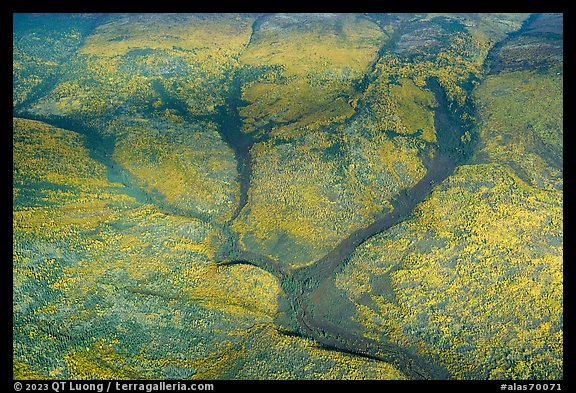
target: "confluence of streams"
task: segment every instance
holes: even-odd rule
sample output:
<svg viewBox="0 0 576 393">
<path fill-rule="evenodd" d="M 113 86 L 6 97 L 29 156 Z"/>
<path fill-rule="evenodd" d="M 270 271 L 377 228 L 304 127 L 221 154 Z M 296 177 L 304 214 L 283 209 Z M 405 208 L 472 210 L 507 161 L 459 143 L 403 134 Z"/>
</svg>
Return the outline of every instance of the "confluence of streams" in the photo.
<svg viewBox="0 0 576 393">
<path fill-rule="evenodd" d="M 429 79 L 427 86 L 435 95 L 439 106 L 435 109 L 434 121 L 437 133 L 438 145 L 432 158 L 424 159 L 427 169 L 425 176 L 414 186 L 398 194 L 392 202 L 394 208 L 392 212 L 376 220 L 366 227 L 353 232 L 326 255 L 308 266 L 296 269 L 271 258 L 245 250 L 234 249 L 218 263 L 222 266 L 245 264 L 256 266 L 272 274 L 278 278 L 285 293 L 288 297 L 300 330 L 299 334 L 313 339 L 327 348 L 394 363 L 406 374 L 416 379 L 446 379 L 449 375 L 444 368 L 410 354 L 398 346 L 355 335 L 328 321 L 321 316 L 321 307 L 316 300 L 323 295 L 320 291 L 324 283 L 331 278 L 334 272 L 345 263 L 357 247 L 370 238 L 400 223 L 411 213 L 415 206 L 429 196 L 434 186 L 448 177 L 454 170 L 458 161 L 463 158 L 466 152 L 460 138 L 466 130 L 459 118 L 459 112 L 450 112 L 445 94 L 435 79 Z"/>
<path fill-rule="evenodd" d="M 294 334 L 311 338 L 326 348 L 392 363 L 408 376 L 415 379 L 448 379 L 450 375 L 446 369 L 432 359 L 424 359 L 393 344 L 378 341 L 354 334 L 323 318 L 321 305 L 318 300 L 322 295 L 322 288 L 339 268 L 343 266 L 357 247 L 370 238 L 402 222 L 408 217 L 416 206 L 430 195 L 434 187 L 451 175 L 458 164 L 465 160 L 473 145 L 463 145 L 461 138 L 465 131 L 471 131 L 470 124 L 463 124 L 461 114 L 472 110 L 472 104 L 469 99 L 464 109 L 452 103 L 456 109 L 451 110 L 445 93 L 435 78 L 430 78 L 426 87 L 434 93 L 438 105 L 434 112 L 434 123 L 438 142 L 433 148 L 431 159 L 422 154 L 422 159 L 427 171 L 423 178 L 414 186 L 399 193 L 391 202 L 394 208 L 392 212 L 376 220 L 367 226 L 352 233 L 327 254 L 310 265 L 302 268 L 293 268 L 277 260 L 246 250 L 239 250 L 234 243 L 216 262 L 220 266 L 247 264 L 258 267 L 274 275 L 279 281 L 290 303 L 299 332 Z M 235 237 L 228 225 L 236 219 L 246 204 L 250 182 L 252 161 L 250 150 L 254 143 L 261 142 L 269 138 L 266 134 L 258 138 L 242 133 L 238 107 L 242 105 L 240 75 L 236 72 L 231 75 L 229 95 L 224 106 L 219 109 L 220 136 L 233 150 L 236 158 L 240 188 L 239 201 L 231 217 L 223 226 L 233 242 Z M 207 219 L 203 214 L 193 211 L 186 211 L 164 204 L 136 184 L 131 174 L 112 159 L 114 140 L 101 137 L 97 131 L 78 121 L 56 117 L 35 116 L 25 110 L 22 105 L 14 109 L 14 116 L 42 121 L 55 126 L 76 131 L 86 136 L 86 145 L 92 157 L 106 166 L 110 181 L 119 181 L 125 184 L 127 193 L 144 202 L 154 202 L 167 213 Z M 361 89 L 365 89 L 373 80 L 374 66 L 383 54 L 393 49 L 403 30 L 401 25 L 379 50 L 378 57 L 363 81 Z M 182 103 L 174 101 L 175 105 L 184 108 Z M 513 34 L 517 34 L 525 28 L 526 22 L 521 29 Z M 160 85 L 158 94 L 164 94 Z"/>
<path fill-rule="evenodd" d="M 470 98 L 462 108 L 453 103 L 451 109 L 445 92 L 439 84 L 436 78 L 429 78 L 426 87 L 433 92 L 437 102 L 437 106 L 434 111 L 434 123 L 438 143 L 433 147 L 432 158 L 421 156 L 427 171 L 423 178 L 414 186 L 399 193 L 392 201 L 393 211 L 373 222 L 369 225 L 352 233 L 327 254 L 310 265 L 300 268 L 293 268 L 269 257 L 246 250 L 241 250 L 234 247 L 217 262 L 220 266 L 247 264 L 258 267 L 274 275 L 279 281 L 284 292 L 288 298 L 297 323 L 299 332 L 293 334 L 311 338 L 326 348 L 392 363 L 408 376 L 415 379 L 446 379 L 450 377 L 448 370 L 433 359 L 425 359 L 391 343 L 381 342 L 352 333 L 322 317 L 322 308 L 318 301 L 322 296 L 322 288 L 338 268 L 343 266 L 357 247 L 370 238 L 400 223 L 408 217 L 416 206 L 430 195 L 434 187 L 451 175 L 458 164 L 466 159 L 472 147 L 471 142 L 467 145 L 463 143 L 461 138 L 466 131 L 471 131 L 471 124 L 465 124 L 461 119 L 461 114 L 465 111 L 469 112 L 474 109 Z M 401 27 L 392 36 L 379 51 L 379 58 L 394 47 L 401 34 Z M 243 167 L 240 173 L 240 181 L 246 183 L 240 189 L 247 193 L 250 170 Z M 373 66 L 363 82 L 361 88 L 365 89 L 373 80 Z M 233 219 L 236 218 L 248 198 L 244 195 Z M 244 165 L 252 163 L 249 158 L 244 160 Z M 249 146 L 246 152 L 249 157 Z"/>
</svg>

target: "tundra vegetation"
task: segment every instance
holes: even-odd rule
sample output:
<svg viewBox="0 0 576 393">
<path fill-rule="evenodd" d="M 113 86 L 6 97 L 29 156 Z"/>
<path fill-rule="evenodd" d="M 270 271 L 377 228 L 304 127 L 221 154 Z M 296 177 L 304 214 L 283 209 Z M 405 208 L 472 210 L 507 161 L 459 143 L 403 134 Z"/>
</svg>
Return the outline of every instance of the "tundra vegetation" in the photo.
<svg viewBox="0 0 576 393">
<path fill-rule="evenodd" d="M 22 14 L 14 16 L 13 55 L 13 374 L 18 379 L 380 379 L 442 378 L 465 379 L 561 379 L 563 375 L 563 58 L 562 15 L 550 14 Z"/>
</svg>

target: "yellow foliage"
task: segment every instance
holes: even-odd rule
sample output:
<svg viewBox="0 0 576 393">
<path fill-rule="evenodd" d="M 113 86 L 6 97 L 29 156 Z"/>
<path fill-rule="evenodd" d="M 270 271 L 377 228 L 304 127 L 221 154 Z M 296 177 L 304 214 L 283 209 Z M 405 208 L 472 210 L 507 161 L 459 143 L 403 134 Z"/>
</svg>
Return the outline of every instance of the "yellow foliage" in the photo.
<svg viewBox="0 0 576 393">
<path fill-rule="evenodd" d="M 162 14 L 144 14 L 127 16 L 99 26 L 93 34 L 87 38 L 79 53 L 101 56 L 115 56 L 122 55 L 131 50 L 144 48 L 157 49 L 170 49 L 175 46 L 187 50 L 200 49 L 207 47 L 228 48 L 238 51 L 246 44 L 250 36 L 252 18 L 248 16 L 229 14 L 212 15 L 208 18 L 204 15 Z M 158 23 L 162 24 L 162 29 L 157 29 Z"/>
</svg>

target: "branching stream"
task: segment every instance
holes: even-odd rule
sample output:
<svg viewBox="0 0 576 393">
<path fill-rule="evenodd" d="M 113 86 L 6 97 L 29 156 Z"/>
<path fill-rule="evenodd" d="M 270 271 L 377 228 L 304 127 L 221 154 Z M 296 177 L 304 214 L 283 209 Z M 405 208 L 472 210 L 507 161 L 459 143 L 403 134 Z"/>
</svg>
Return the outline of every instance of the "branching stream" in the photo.
<svg viewBox="0 0 576 393">
<path fill-rule="evenodd" d="M 455 105 L 450 106 L 446 94 L 435 78 L 429 78 L 427 88 L 434 93 L 437 103 L 434 114 L 434 123 L 437 135 L 437 142 L 431 158 L 422 157 L 427 170 L 425 176 L 414 186 L 401 192 L 391 201 L 394 208 L 392 212 L 374 221 L 367 226 L 352 233 L 327 254 L 310 265 L 302 268 L 294 269 L 277 260 L 245 250 L 234 249 L 227 255 L 223 256 L 221 265 L 248 264 L 264 269 L 278 278 L 289 301 L 300 331 L 294 334 L 312 338 L 326 348 L 393 363 L 408 376 L 415 379 L 449 379 L 448 371 L 432 359 L 424 359 L 393 344 L 380 342 L 349 332 L 324 318 L 322 307 L 317 300 L 323 296 L 319 289 L 327 280 L 331 280 L 337 269 L 343 266 L 357 247 L 372 237 L 404 221 L 412 212 L 416 206 L 430 195 L 434 187 L 452 174 L 458 163 L 466 158 L 472 145 L 463 143 L 461 137 L 471 128 L 471 124 L 464 124 L 461 118 L 463 112 L 473 110 L 469 101 L 466 108 L 460 108 Z M 385 54 L 398 40 L 399 32 L 395 32 L 389 42 L 385 43 L 384 50 L 379 50 L 379 56 Z M 363 91 L 375 78 L 369 75 L 358 88 Z"/>
<path fill-rule="evenodd" d="M 352 233 L 327 254 L 309 266 L 293 269 L 279 261 L 247 251 L 237 251 L 220 264 L 227 265 L 244 263 L 259 267 L 279 278 L 283 289 L 290 300 L 301 335 L 315 339 L 325 347 L 394 363 L 406 374 L 417 379 L 444 379 L 448 377 L 447 371 L 439 366 L 431 366 L 430 362 L 408 354 L 397 346 L 358 336 L 348 332 L 323 318 L 321 307 L 315 300 L 318 296 L 318 289 L 324 281 L 332 279 L 335 271 L 345 263 L 357 247 L 372 237 L 404 221 L 418 204 L 430 195 L 434 186 L 446 179 L 453 171 L 459 161 L 465 156 L 466 150 L 460 138 L 468 128 L 460 119 L 460 111 L 450 111 L 445 94 L 436 80 L 431 79 L 427 86 L 435 94 L 438 104 L 434 116 L 438 142 L 433 158 L 426 162 L 427 171 L 424 177 L 415 185 L 397 195 L 393 202 L 394 209 L 391 213 Z"/>
<path fill-rule="evenodd" d="M 278 279 L 289 302 L 298 328 L 297 332 L 287 330 L 287 334 L 298 335 L 311 338 L 326 348 L 392 363 L 408 376 L 415 379 L 446 379 L 450 377 L 448 371 L 433 359 L 425 359 L 393 344 L 378 341 L 347 331 L 324 317 L 325 313 L 318 299 L 322 298 L 322 288 L 348 260 L 357 247 L 369 239 L 405 221 L 412 213 L 416 206 L 430 196 L 434 188 L 452 174 L 457 165 L 465 160 L 473 147 L 472 143 L 465 144 L 461 138 L 466 131 L 471 131 L 471 124 L 463 123 L 461 114 L 474 111 L 469 100 L 464 108 L 449 103 L 445 92 L 435 78 L 429 78 L 427 88 L 435 95 L 437 106 L 434 111 L 434 122 L 437 139 L 431 158 L 422 157 L 427 172 L 415 185 L 397 194 L 392 200 L 393 210 L 365 227 L 353 232 L 323 257 L 305 267 L 295 269 L 280 261 L 245 250 L 240 250 L 234 245 L 222 255 L 217 263 L 221 266 L 248 264 L 258 267 L 272 274 Z M 223 226 L 228 235 L 234 237 L 228 225 L 237 218 L 247 203 L 252 171 L 252 157 L 250 151 L 253 144 L 268 139 L 268 134 L 257 139 L 251 134 L 243 133 L 239 109 L 242 104 L 241 95 L 242 80 L 239 72 L 231 74 L 229 93 L 217 116 L 221 138 L 233 149 L 236 158 L 240 191 L 236 207 L 231 217 Z M 86 144 L 93 158 L 107 166 L 109 180 L 123 182 L 135 198 L 148 203 L 153 196 L 139 188 L 126 171 L 111 159 L 115 141 L 104 140 L 96 131 L 87 130 L 86 126 L 66 119 L 35 117 L 22 110 L 22 105 L 13 112 L 15 116 L 43 121 L 49 124 L 83 133 L 86 137 Z M 379 58 L 394 46 L 401 32 L 397 31 L 379 52 Z M 199 217 L 195 212 L 179 211 L 169 206 L 161 206 L 171 213 Z M 367 75 L 358 88 L 364 90 L 374 79 L 372 75 Z"/>
</svg>

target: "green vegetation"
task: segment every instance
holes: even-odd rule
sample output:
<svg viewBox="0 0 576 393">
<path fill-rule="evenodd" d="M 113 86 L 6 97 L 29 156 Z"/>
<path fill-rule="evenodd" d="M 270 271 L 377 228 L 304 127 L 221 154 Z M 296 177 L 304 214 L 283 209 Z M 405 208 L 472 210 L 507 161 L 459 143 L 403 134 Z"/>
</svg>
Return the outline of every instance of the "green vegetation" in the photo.
<svg viewBox="0 0 576 393">
<path fill-rule="evenodd" d="M 18 379 L 398 379 L 427 378 L 484 379 L 561 379 L 563 375 L 563 94 L 562 15 L 552 14 L 191 14 L 23 15 L 14 15 L 13 96 L 13 374 Z"/>
<path fill-rule="evenodd" d="M 465 379 L 553 379 L 562 377 L 563 339 L 563 280 L 562 111 L 562 65 L 556 63 L 543 70 L 506 70 L 490 75 L 474 92 L 477 114 L 477 145 L 471 160 L 433 192 L 432 196 L 416 209 L 414 217 L 386 233 L 369 240 L 356 250 L 348 265 L 335 278 L 335 285 L 330 296 L 349 299 L 355 309 L 340 307 L 331 317 L 369 337 L 395 343 L 416 353 L 430 354 L 447 367 L 454 377 Z"/>
<path fill-rule="evenodd" d="M 172 16 L 163 18 L 163 30 L 160 37 L 155 25 L 158 15 L 149 14 L 120 17 L 95 29 L 74 57 L 69 59 L 65 73 L 53 89 L 33 104 L 28 110 L 35 117 L 72 119 L 82 127 L 88 127 L 101 137 L 108 138 L 116 165 L 127 170 L 135 183 L 157 202 L 180 213 L 201 216 L 213 216 L 222 223 L 227 219 L 238 198 L 234 158 L 230 150 L 218 135 L 218 125 L 213 120 L 228 93 L 226 85 L 232 69 L 237 66 L 236 57 L 249 38 L 251 18 L 233 15 L 210 18 L 199 16 Z"/>
<path fill-rule="evenodd" d="M 240 60 L 244 65 L 278 67 L 282 70 L 280 79 L 256 81 L 243 87 L 243 97 L 249 104 L 241 110 L 241 115 L 246 118 L 244 122 L 245 132 L 252 132 L 254 128 L 285 122 L 293 123 L 290 128 L 280 128 L 277 132 L 283 136 L 292 135 L 298 125 L 311 129 L 350 117 L 353 112 L 345 99 L 353 93 L 353 82 L 361 77 L 367 72 L 386 36 L 374 23 L 359 15 L 327 14 L 322 15 L 296 14 L 279 14 L 264 18 L 258 29 L 254 31 L 250 45 L 241 55 Z"/>
<path fill-rule="evenodd" d="M 274 333 L 273 323 L 281 294 L 276 278 L 254 267 L 241 265 L 224 270 L 210 263 L 222 240 L 221 230 L 201 220 L 164 214 L 151 204 L 142 204 L 125 194 L 126 186 L 106 180 L 105 166 L 90 159 L 81 136 L 75 132 L 52 127 L 40 122 L 15 118 L 14 123 L 14 195 L 20 199 L 39 201 L 33 206 L 14 203 L 14 248 L 13 269 L 15 378 L 99 379 L 106 378 L 257 378 L 261 369 L 243 358 L 256 357 L 270 346 L 290 346 L 303 355 L 266 365 L 270 373 L 281 378 L 287 363 L 300 373 L 291 377 L 316 378 L 362 377 L 400 379 L 402 374 L 388 365 L 366 360 L 347 360 L 345 356 L 314 347 L 311 342 Z M 68 187 L 67 192 L 51 191 L 43 184 L 48 181 L 60 187 Z M 236 364 L 247 364 L 234 370 L 229 369 Z M 261 328 L 266 341 L 260 340 Z M 323 368 L 315 368 L 319 361 Z"/>
<path fill-rule="evenodd" d="M 82 44 L 83 37 L 91 31 L 96 21 L 95 17 L 90 15 L 68 14 L 31 15 L 14 14 L 13 46 L 13 107 L 25 104 L 44 94 L 46 89 L 53 85 L 56 81 L 62 68 L 67 66 L 66 62 Z"/>
<path fill-rule="evenodd" d="M 547 72 L 524 71 L 508 72 L 489 76 L 481 87 L 477 89 L 477 101 L 479 106 L 481 123 L 480 132 L 482 142 L 475 155 L 475 161 L 482 162 L 490 161 L 504 163 L 514 168 L 520 177 L 531 185 L 548 189 L 562 189 L 563 112 L 563 100 L 561 68 L 554 67 Z"/>
<path fill-rule="evenodd" d="M 417 209 L 415 218 L 367 242 L 360 247 L 344 270 L 336 276 L 336 286 L 345 292 L 356 308 L 356 320 L 360 322 L 366 335 L 395 342 L 416 352 L 431 353 L 458 378 L 539 379 L 558 378 L 562 373 L 562 193 L 552 193 L 529 186 L 507 168 L 497 164 L 465 165 Z M 387 287 L 392 296 L 380 292 Z"/>
</svg>

